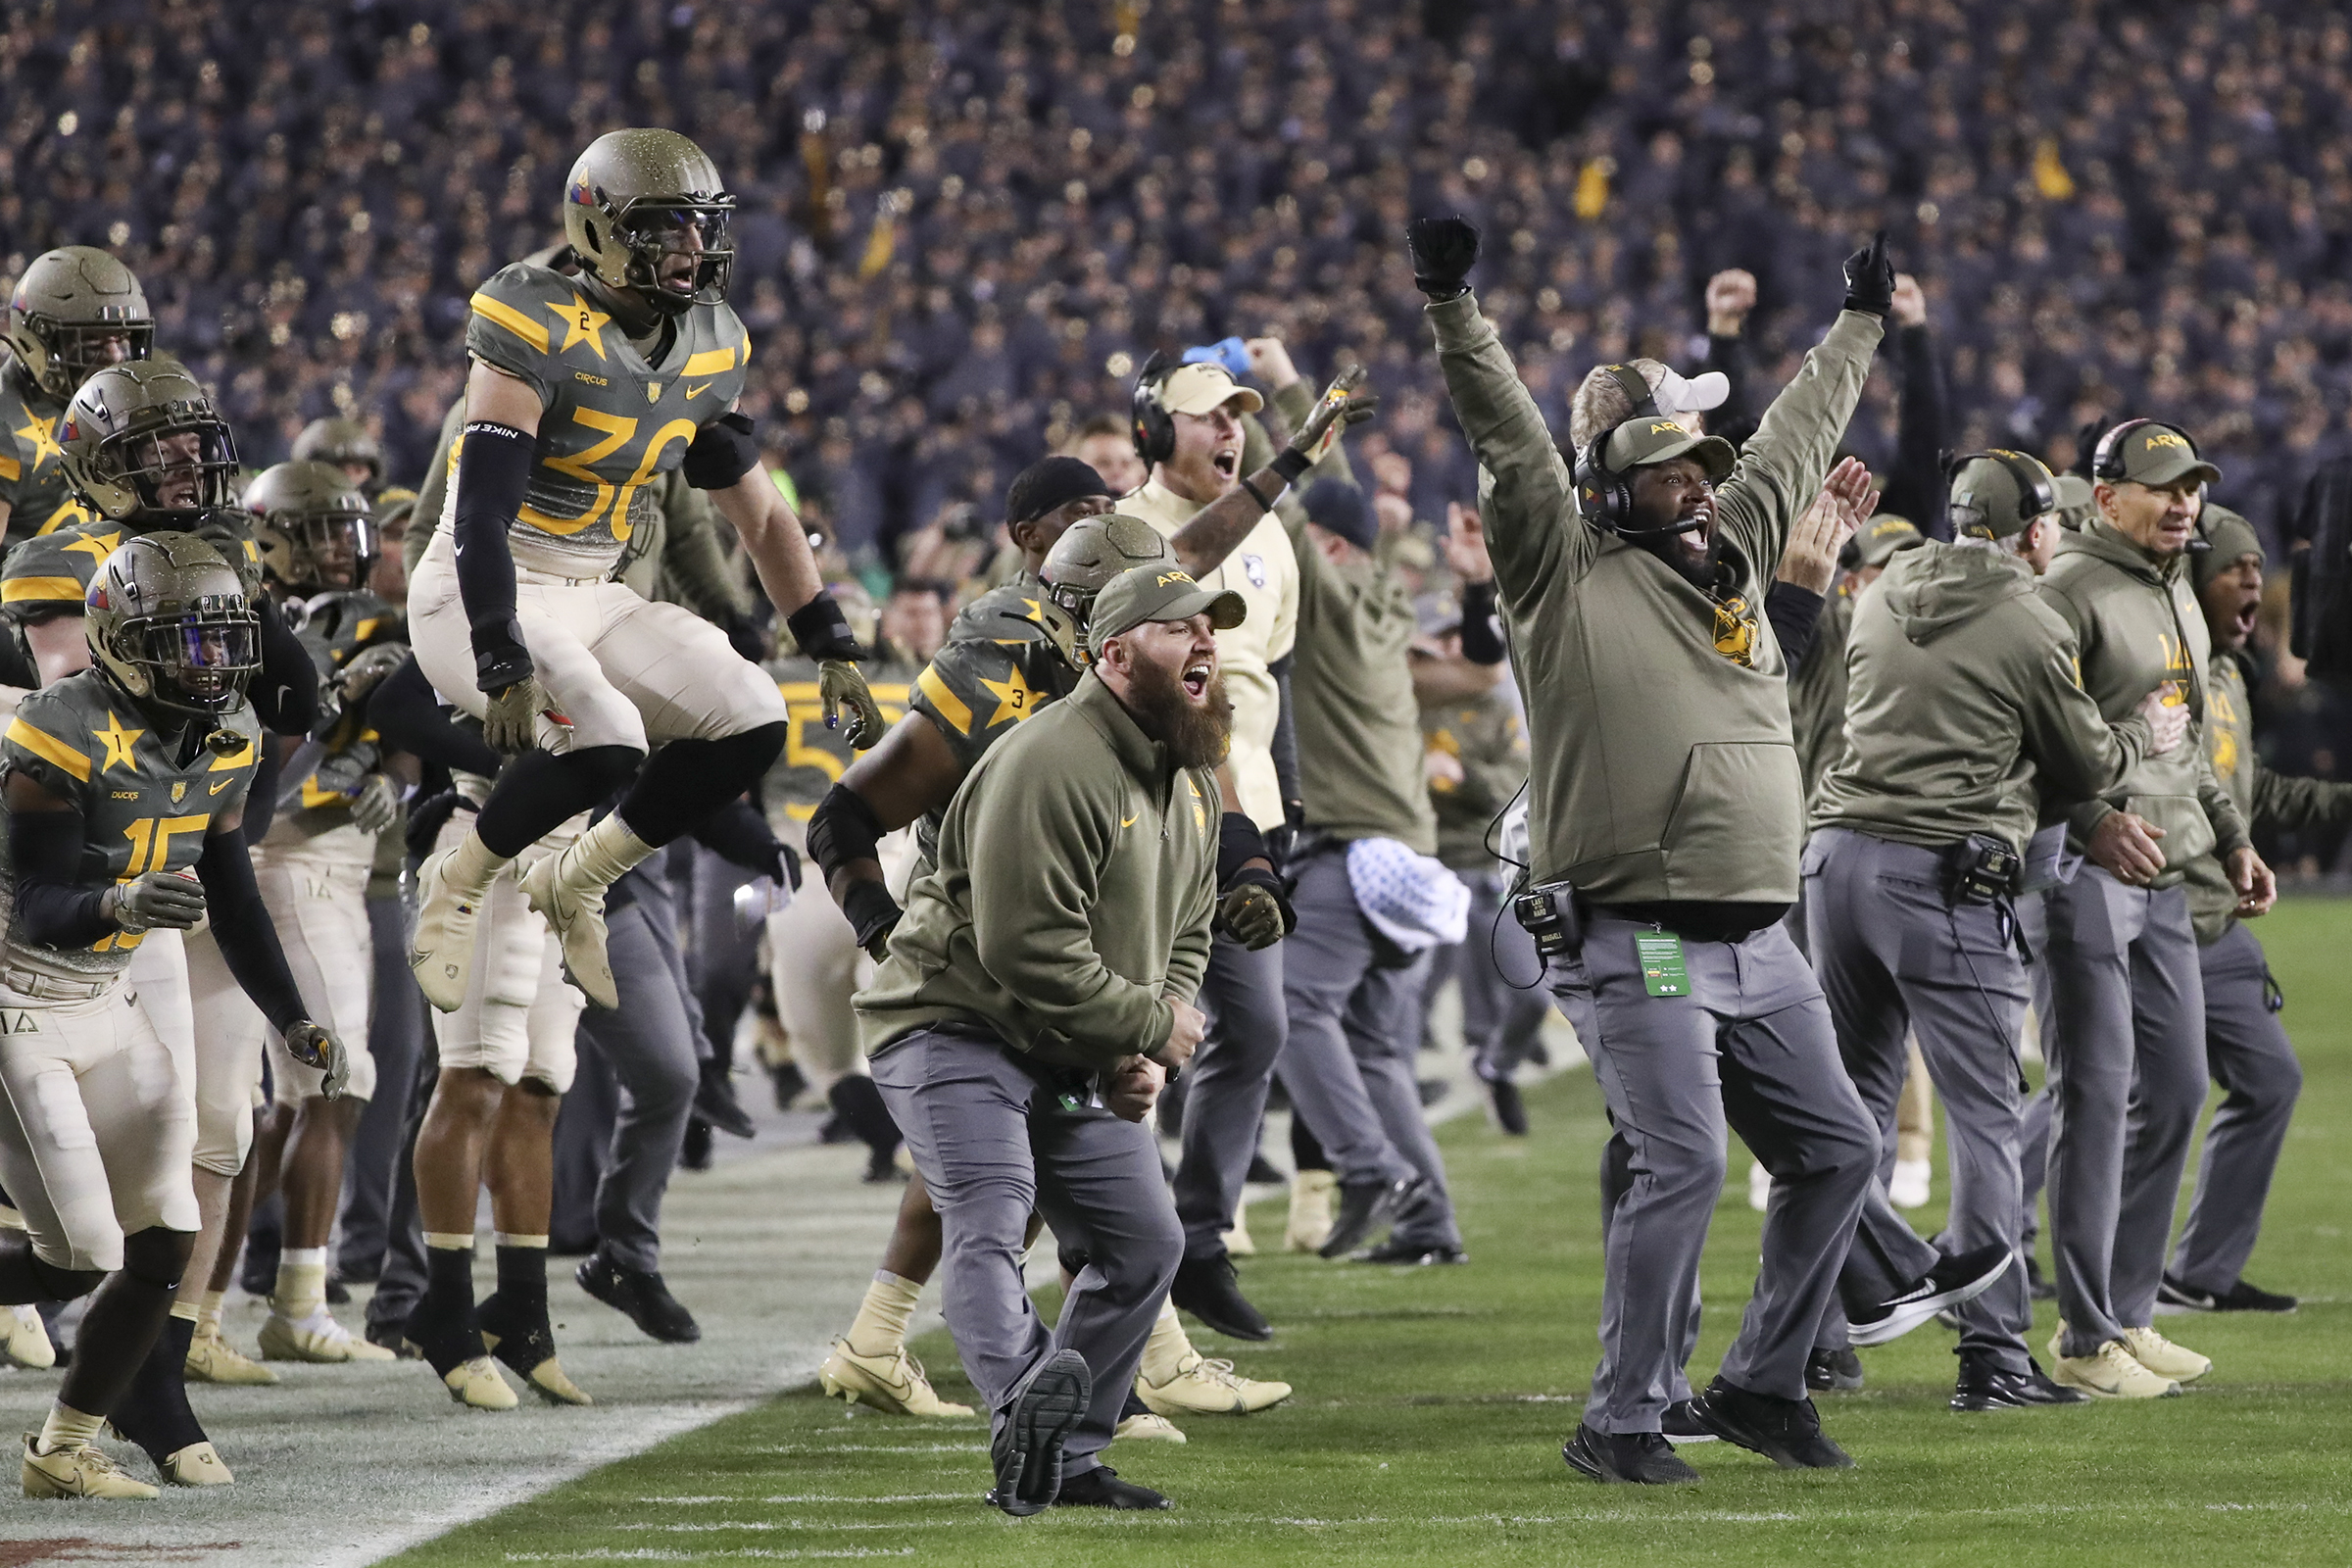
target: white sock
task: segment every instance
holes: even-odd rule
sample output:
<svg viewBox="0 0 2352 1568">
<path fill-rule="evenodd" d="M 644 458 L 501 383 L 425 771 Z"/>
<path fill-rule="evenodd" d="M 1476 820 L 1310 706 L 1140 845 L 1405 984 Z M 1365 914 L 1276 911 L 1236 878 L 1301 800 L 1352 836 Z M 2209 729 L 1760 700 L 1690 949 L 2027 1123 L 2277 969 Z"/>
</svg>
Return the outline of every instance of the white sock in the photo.
<svg viewBox="0 0 2352 1568">
<path fill-rule="evenodd" d="M 1164 1303 L 1148 1339 L 1140 1368 L 1142 1375 L 1153 1385 L 1165 1384 L 1179 1374 L 1196 1353 L 1170 1300 Z"/>
<path fill-rule="evenodd" d="M 325 1303 L 326 1248 L 283 1248 L 272 1301 L 273 1309 L 283 1316 L 296 1322 L 302 1322 L 322 1311 Z"/>
<path fill-rule="evenodd" d="M 636 836 L 615 810 L 591 825 L 566 852 L 560 873 L 564 882 L 575 886 L 608 887 L 655 853 L 655 848 Z"/>
<path fill-rule="evenodd" d="M 102 1415 L 84 1413 L 69 1407 L 61 1401 L 54 1404 L 47 1416 L 35 1445 L 36 1451 L 44 1454 L 57 1452 L 62 1448 L 94 1444 L 107 1419 Z"/>
</svg>

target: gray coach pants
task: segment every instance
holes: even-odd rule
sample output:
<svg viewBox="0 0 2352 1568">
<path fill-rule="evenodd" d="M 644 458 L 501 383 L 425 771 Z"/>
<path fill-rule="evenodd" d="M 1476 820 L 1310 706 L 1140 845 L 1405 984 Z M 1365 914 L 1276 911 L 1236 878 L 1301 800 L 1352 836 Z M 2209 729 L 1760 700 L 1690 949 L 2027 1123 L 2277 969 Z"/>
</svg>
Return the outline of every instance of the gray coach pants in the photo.
<svg viewBox="0 0 2352 1568">
<path fill-rule="evenodd" d="M 599 1059 L 620 1089 L 610 1121 L 588 1115 L 559 1123 L 559 1162 L 575 1144 L 586 1141 L 602 1172 L 594 1188 L 594 1228 L 605 1255 L 625 1267 L 659 1270 L 661 1207 L 678 1157 L 699 1079 L 697 1050 L 702 1028 L 678 941 L 675 912 L 665 878 L 641 878 L 637 898 L 609 915 L 609 944 L 621 1005 L 615 1010 L 590 1009 L 579 1023 L 580 1043 Z"/>
<path fill-rule="evenodd" d="M 1428 966 L 1427 956 L 1408 959 L 1379 938 L 1356 903 L 1344 853 L 1336 846 L 1304 861 L 1293 899 L 1298 927 L 1282 944 L 1288 1038 L 1278 1069 L 1292 1105 L 1323 1147 L 1342 1184 L 1423 1179 L 1421 1194 L 1392 1227 L 1395 1240 L 1418 1246 L 1458 1248 L 1461 1244 L 1440 1153 L 1423 1112 L 1414 1068 L 1419 1040 L 1420 992 Z"/>
<path fill-rule="evenodd" d="M 2126 1327 L 2150 1325 L 2179 1188 L 2206 1087 L 2203 988 L 2185 893 L 2179 885 L 2160 891 L 2127 887 L 2098 866 L 2084 865 L 2074 880 L 2047 895 L 2048 949 L 2055 1029 L 2046 1031 L 2052 1120 L 2047 1195 L 2061 1314 L 2067 1327 L 2062 1354 L 2088 1355 Z"/>
<path fill-rule="evenodd" d="M 1078 1350 L 1092 1374 L 1093 1404 L 1065 1446 L 1065 1475 L 1094 1469 L 1113 1434 L 1147 1341 L 1182 1255 L 1183 1240 L 1151 1130 L 1091 1106 L 1070 1111 L 997 1040 L 982 1033 L 926 1027 L 905 1037 L 872 1059 L 871 1071 L 943 1220 L 945 1247 L 941 1275 L 945 1315 L 966 1373 L 998 1420 L 1023 1379 L 1044 1357 L 1063 1348 Z M 1049 1333 L 1026 1294 L 1021 1266 L 1025 1228 L 1032 1209 L 1042 1213 L 1063 1250 L 1083 1252 L 1089 1260 L 1070 1288 L 1056 1326 Z"/>
<path fill-rule="evenodd" d="M 1880 1156 L 1876 1128 L 1838 1059 L 1829 1012 L 1814 975 L 1783 927 L 1776 925 L 1738 942 L 1685 940 L 1690 996 L 1648 996 L 1635 951 L 1635 934 L 1652 928 L 1592 908 L 1580 955 L 1552 962 L 1552 994 L 1585 1045 L 1616 1130 L 1629 1149 L 1631 1180 L 1608 1224 L 1599 1365 L 1584 1420 L 1605 1434 L 1655 1432 L 1676 1387 L 1685 1332 L 1695 1308 L 1699 1259 L 1725 1176 L 1727 1122 L 1775 1175 L 1756 1289 L 1720 1371 L 1726 1382 L 1749 1392 L 1789 1399 L 1806 1398 L 1805 1366 Z"/>
<path fill-rule="evenodd" d="M 1283 943 L 1254 953 L 1222 935 L 1214 942 L 1198 1000 L 1210 1025 L 1200 1047 L 1182 1074 L 1187 1096 L 1174 1199 L 1185 1233 L 1185 1255 L 1198 1259 L 1224 1256 L 1223 1233 L 1233 1225 L 1250 1162 L 1255 1154 L 1270 1083 L 1288 1032 L 1283 984 Z"/>
<path fill-rule="evenodd" d="M 1471 894 L 1465 941 L 1435 950 L 1424 988 L 1422 1010 L 1424 1040 L 1431 1001 L 1448 976 L 1459 981 L 1464 1046 L 1480 1078 L 1488 1083 L 1506 1076 L 1535 1053 L 1551 1006 L 1544 985 L 1544 966 L 1530 936 L 1504 906 L 1509 883 L 1496 872 L 1456 872 Z"/>
<path fill-rule="evenodd" d="M 2190 1212 L 2172 1256 L 2171 1274 L 2190 1290 L 2220 1295 L 2236 1285 L 2259 1235 L 2263 1211 L 2302 1081 L 2301 1067 L 2270 1000 L 2276 992 L 2260 943 L 2243 923 L 2233 923 L 2220 939 L 2200 950 L 2207 1051 L 2211 1075 L 2226 1093 L 2208 1130 Z"/>
<path fill-rule="evenodd" d="M 2014 940 L 2014 917 L 2007 906 L 1946 902 L 1939 854 L 1840 828 L 1817 832 L 1805 854 L 1809 946 L 1837 1029 L 1839 1054 L 1883 1140 L 1882 1177 L 1892 1168 L 1897 1107 L 1907 1070 L 1906 1028 L 1914 1034 L 1946 1111 L 1952 1186 L 1950 1211 L 1941 1246 L 1956 1252 L 1995 1244 L 2017 1251 L 2024 1226 L 2024 1184 L 2021 1165 L 2021 1087 L 2017 1047 L 2030 989 Z M 1906 1289 L 1935 1262 L 1935 1253 L 1884 1200 L 1869 1203 L 1841 1285 L 1847 1310 Z M 1961 1308 L 1961 1349 L 1985 1354 L 2004 1370 L 2022 1374 L 2030 1367 L 2031 1299 L 2021 1265 Z"/>
</svg>

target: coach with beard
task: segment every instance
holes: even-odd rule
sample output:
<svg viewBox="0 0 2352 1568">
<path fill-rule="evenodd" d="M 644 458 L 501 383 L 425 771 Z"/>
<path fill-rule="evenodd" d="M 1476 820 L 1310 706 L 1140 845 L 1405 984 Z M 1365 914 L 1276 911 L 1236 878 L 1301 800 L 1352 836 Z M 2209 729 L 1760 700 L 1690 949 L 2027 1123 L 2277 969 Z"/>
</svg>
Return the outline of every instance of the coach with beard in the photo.
<svg viewBox="0 0 2352 1568">
<path fill-rule="evenodd" d="M 1193 1005 L 1209 956 L 1220 820 L 1216 776 L 1231 736 L 1214 637 L 1246 613 L 1239 595 L 1204 588 L 1172 564 L 1133 568 L 1103 587 L 1091 613 L 1092 667 L 1068 697 L 1038 711 L 979 760 L 949 807 L 933 870 L 915 882 L 875 981 L 856 1001 L 873 1074 L 943 1220 L 945 1312 L 964 1368 L 994 1415 L 995 1505 L 1026 1516 L 1057 1502 L 1136 1509 L 1168 1507 L 1160 1494 L 1119 1479 L 1101 1461 L 1183 1250 L 1182 1233 L 1146 1117 L 1167 1077 L 1181 1069 L 1201 1038 L 1204 1018 Z M 1042 1212 L 1065 1250 L 1088 1257 L 1050 1332 L 1027 1298 L 1020 1260 L 1031 1210 Z"/>
</svg>

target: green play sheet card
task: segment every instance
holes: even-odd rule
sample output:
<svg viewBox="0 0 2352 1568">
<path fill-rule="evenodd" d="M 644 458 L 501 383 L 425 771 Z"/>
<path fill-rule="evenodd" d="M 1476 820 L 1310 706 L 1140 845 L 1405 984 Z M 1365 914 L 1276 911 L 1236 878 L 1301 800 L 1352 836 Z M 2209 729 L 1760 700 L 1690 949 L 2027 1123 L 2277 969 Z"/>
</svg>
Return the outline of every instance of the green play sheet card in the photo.
<svg viewBox="0 0 2352 1568">
<path fill-rule="evenodd" d="M 1636 933 L 1635 944 L 1647 994 L 1653 997 L 1686 997 L 1690 991 L 1681 939 L 1672 932 Z"/>
</svg>

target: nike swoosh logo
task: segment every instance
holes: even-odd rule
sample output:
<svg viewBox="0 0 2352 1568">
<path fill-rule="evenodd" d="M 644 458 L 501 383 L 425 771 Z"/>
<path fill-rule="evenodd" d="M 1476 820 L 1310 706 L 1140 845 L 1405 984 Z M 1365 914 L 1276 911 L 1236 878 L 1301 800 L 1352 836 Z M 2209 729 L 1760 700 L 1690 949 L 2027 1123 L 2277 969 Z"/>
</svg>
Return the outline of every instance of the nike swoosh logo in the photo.
<svg viewBox="0 0 2352 1568">
<path fill-rule="evenodd" d="M 209 793 L 213 795 L 217 795 L 231 784 L 235 782 L 234 778 L 214 783 L 210 786 Z"/>
<path fill-rule="evenodd" d="M 1132 826 L 1139 819 L 1135 816 L 1128 816 L 1121 819 L 1120 826 L 1123 828 Z"/>
<path fill-rule="evenodd" d="M 685 393 L 685 398 L 690 401 L 709 388 L 713 383 L 706 382 L 699 385 L 689 387 Z"/>
</svg>

